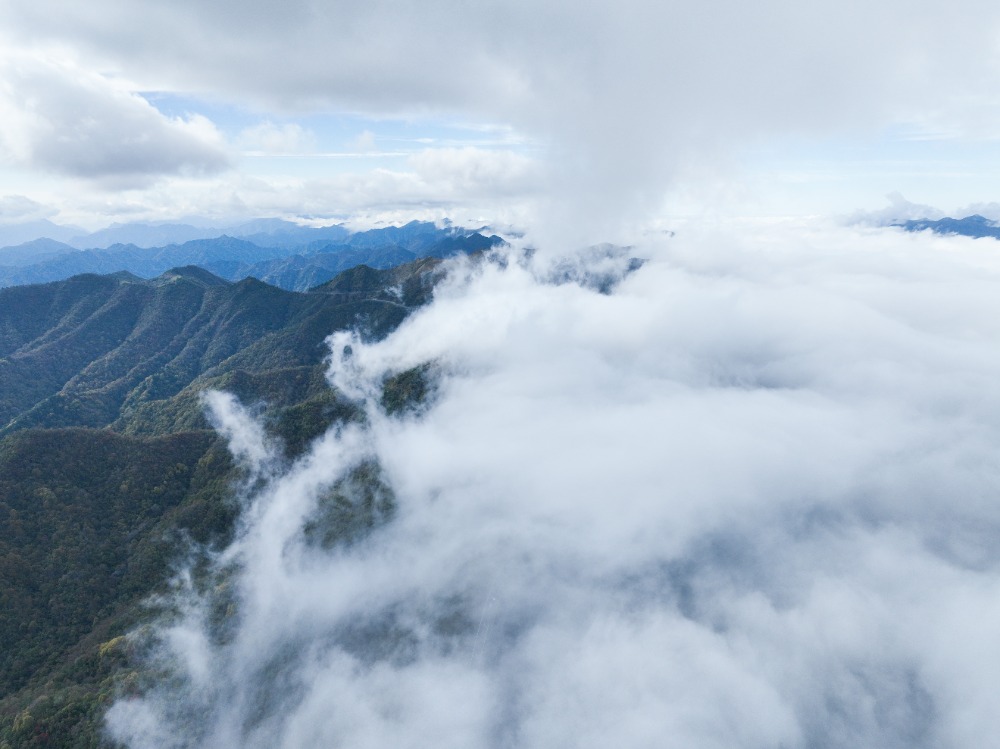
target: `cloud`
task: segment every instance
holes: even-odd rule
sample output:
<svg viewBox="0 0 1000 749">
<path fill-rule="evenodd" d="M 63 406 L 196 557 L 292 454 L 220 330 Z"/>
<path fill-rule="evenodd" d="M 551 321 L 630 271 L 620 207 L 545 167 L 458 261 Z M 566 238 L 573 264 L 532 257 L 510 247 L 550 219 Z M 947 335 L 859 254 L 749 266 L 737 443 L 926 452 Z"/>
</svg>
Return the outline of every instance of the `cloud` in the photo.
<svg viewBox="0 0 1000 749">
<path fill-rule="evenodd" d="M 1000 203 L 995 202 L 984 202 L 974 203 L 956 210 L 955 217 L 964 217 L 977 214 L 994 221 L 1000 220 Z"/>
<path fill-rule="evenodd" d="M 372 131 L 366 129 L 359 134 L 354 140 L 352 144 L 353 149 L 361 153 L 367 153 L 377 151 L 376 136 Z"/>
<path fill-rule="evenodd" d="M 900 192 L 893 192 L 885 196 L 890 203 L 889 207 L 874 211 L 859 211 L 847 219 L 848 223 L 863 224 L 874 226 L 887 226 L 911 220 L 929 219 L 934 220 L 945 217 L 945 213 L 939 209 L 929 205 L 919 204 L 906 200 Z M 970 214 L 962 212 L 959 217 L 963 217 Z"/>
<path fill-rule="evenodd" d="M 440 148 L 426 149 L 410 157 L 408 162 L 419 178 L 428 184 L 435 193 L 447 196 L 468 195 L 523 196 L 537 190 L 541 176 L 538 163 L 531 158 L 510 150 L 491 150 L 466 147 L 462 148 Z"/>
<path fill-rule="evenodd" d="M 310 152 L 315 150 L 316 142 L 315 134 L 295 123 L 288 123 L 280 125 L 267 121 L 241 131 L 236 140 L 237 146 L 243 149 L 258 152 L 267 155 L 301 154 Z"/>
<path fill-rule="evenodd" d="M 0 224 L 17 223 L 34 220 L 49 218 L 58 212 L 23 195 L 5 195 L 0 198 Z"/>
<path fill-rule="evenodd" d="M 731 233 L 690 230 L 638 249 L 649 261 L 604 294 L 553 274 L 547 258 L 513 251 L 504 262 L 475 265 L 458 259 L 432 302 L 382 343 L 363 344 L 346 332 L 332 337 L 331 382 L 343 392 L 367 399 L 367 423 L 330 431 L 303 460 L 257 494 L 239 538 L 222 556 L 238 611 L 223 634 L 202 623 L 213 602 L 162 625 L 158 665 L 174 675 L 144 697 L 118 702 L 108 716 L 112 734 L 132 746 L 311 747 L 316 745 L 491 748 L 692 746 L 697 747 L 999 747 L 991 687 L 1000 677 L 1000 572 L 997 450 L 1000 446 L 999 260 L 991 242 L 825 225 L 808 228 L 780 225 L 743 226 Z M 364 541 L 323 550 L 304 532 L 340 477 L 377 460 L 396 505 Z M 424 414 L 388 418 L 374 399 L 384 375 L 433 361 L 438 395 Z M 253 428 L 217 412 L 232 433 Z"/>
<path fill-rule="evenodd" d="M 990 94 L 999 81 L 994 49 L 1000 10 L 984 0 L 966 0 L 948 8 L 890 0 L 875 9 L 859 0 L 809 5 L 782 0 L 751 7 L 733 0 L 705 3 L 652 3 L 636 0 L 615 4 L 496 0 L 472 5 L 445 0 L 424 3 L 292 1 L 279 7 L 265 3 L 158 3 L 102 0 L 68 10 L 51 0 L 7 6 L 2 19 L 9 38 L 45 39 L 74 49 L 98 66 L 122 70 L 145 89 L 195 92 L 292 112 L 331 109 L 412 117 L 427 113 L 510 124 L 543 144 L 550 157 L 546 184 L 551 201 L 538 211 L 556 226 L 587 224 L 568 244 L 597 240 L 659 206 L 665 190 L 679 177 L 764 138 L 871 131 L 897 122 L 915 122 L 930 130 L 943 118 L 949 132 L 996 132 L 1000 115 Z M 553 229 L 548 241 L 561 241 Z"/>
<path fill-rule="evenodd" d="M 66 176 L 81 178 L 116 187 L 144 186 L 164 175 L 216 173 L 229 167 L 229 159 L 220 136 L 211 121 L 198 115 L 173 119 L 165 117 L 140 96 L 130 92 L 111 79 L 53 59 L 8 56 L 0 60 L 5 81 L 0 91 L 0 111 L 3 115 L 0 144 L 4 156 L 15 163 Z"/>
<path fill-rule="evenodd" d="M 345 172 L 324 178 L 306 179 L 279 176 L 251 177 L 234 170 L 214 177 L 181 177 L 164 179 L 142 192 L 116 197 L 66 194 L 64 201 L 88 215 L 99 215 L 107 220 L 156 220 L 195 215 L 225 221 L 267 215 L 272 216 L 349 218 L 362 224 L 450 219 L 461 225 L 476 226 L 500 222 L 523 226 L 532 215 L 529 205 L 540 189 L 540 165 L 534 160 L 514 152 L 485 149 L 429 149 L 416 154 L 395 169 L 382 168 Z"/>
</svg>

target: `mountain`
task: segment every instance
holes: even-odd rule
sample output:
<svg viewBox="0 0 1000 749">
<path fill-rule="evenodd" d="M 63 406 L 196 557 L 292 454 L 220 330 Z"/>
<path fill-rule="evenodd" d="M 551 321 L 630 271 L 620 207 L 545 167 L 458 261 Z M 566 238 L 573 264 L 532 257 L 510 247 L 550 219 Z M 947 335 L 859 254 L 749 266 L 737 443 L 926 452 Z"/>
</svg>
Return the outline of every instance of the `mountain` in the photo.
<svg viewBox="0 0 1000 749">
<path fill-rule="evenodd" d="M 79 249 L 106 249 L 114 245 L 132 245 L 142 248 L 156 248 L 203 239 L 213 239 L 225 236 L 236 237 L 263 247 L 297 247 L 312 241 L 342 240 L 350 235 L 351 231 L 339 225 L 320 227 L 310 227 L 279 219 L 263 218 L 227 226 L 197 225 L 176 222 L 148 223 L 138 222 L 114 225 L 95 232 L 73 236 L 68 243 Z"/>
<path fill-rule="evenodd" d="M 304 229 L 299 238 L 312 238 L 299 248 L 284 246 L 262 246 L 251 241 L 226 235 L 209 239 L 195 239 L 182 244 L 151 248 L 117 244 L 104 249 L 76 250 L 66 245 L 49 240 L 40 240 L 17 246 L 0 249 L 0 287 L 45 283 L 85 273 L 107 274 L 124 270 L 143 278 L 152 278 L 176 266 L 197 265 L 231 281 L 254 277 L 289 290 L 301 291 L 328 280 L 341 271 L 361 263 L 384 269 L 427 256 L 442 257 L 482 250 L 504 242 L 501 238 L 455 229 L 438 229 L 432 223 L 414 224 L 351 234 L 346 241 L 333 242 L 315 238 L 316 233 L 341 234 L 342 228 Z M 267 225 L 275 229 L 277 239 L 291 237 L 282 226 Z"/>
<path fill-rule="evenodd" d="M 227 228 L 227 233 L 262 246 L 289 248 L 293 248 L 317 241 L 342 241 L 352 233 L 346 228 L 339 225 L 320 227 L 309 227 L 278 219 L 260 219 Z"/>
<path fill-rule="evenodd" d="M 58 225 L 46 219 L 41 220 L 0 225 L 0 246 L 10 246 L 20 244 L 41 238 L 51 239 L 69 244 L 73 238 L 85 231 L 79 227 Z"/>
<path fill-rule="evenodd" d="M 286 254 L 281 250 L 261 247 L 248 241 L 223 236 L 215 239 L 201 239 L 160 248 L 145 249 L 132 245 L 113 245 L 106 249 L 72 250 L 29 264 L 11 267 L 0 267 L 0 286 L 12 286 L 43 283 L 65 279 L 83 273 L 103 274 L 124 271 L 146 278 L 154 277 L 173 267 L 192 264 L 200 265 L 225 259 L 241 263 L 253 263 L 280 257 Z M 0 250 L 0 264 L 6 255 Z"/>
<path fill-rule="evenodd" d="M 294 376 L 298 368 L 321 368 L 325 353 L 324 340 L 332 331 L 362 324 L 368 335 L 382 336 L 400 322 L 410 308 L 424 299 L 417 293 L 401 305 L 398 296 L 371 286 L 364 297 L 347 299 L 322 286 L 309 293 L 286 291 L 250 278 L 233 284 L 196 267 L 185 267 L 148 281 L 126 274 L 77 276 L 62 282 L 0 289 L 0 435 L 28 427 L 109 427 L 126 433 L 155 433 L 164 428 L 203 427 L 195 394 L 204 384 L 236 371 L 267 374 L 275 381 Z M 403 267 L 390 276 L 393 286 L 408 284 L 419 291 L 433 280 L 436 261 L 429 259 Z"/>
<path fill-rule="evenodd" d="M 954 234 L 978 238 L 989 237 L 1000 238 L 1000 226 L 980 215 L 974 215 L 959 219 L 947 217 L 937 220 L 924 219 L 907 221 L 897 225 L 907 231 L 914 232 L 929 230 L 939 234 Z"/>
<path fill-rule="evenodd" d="M 0 746 L 97 747 L 103 710 L 114 696 L 135 689 L 145 676 L 129 665 L 127 632 L 151 615 L 141 602 L 168 584 L 174 559 L 230 537 L 236 512 L 231 486 L 242 479 L 223 443 L 207 426 L 198 394 L 209 387 L 232 391 L 257 412 L 292 457 L 332 424 L 360 418 L 356 406 L 331 389 L 325 378 L 326 337 L 333 331 L 354 327 L 369 337 L 383 337 L 429 298 L 443 271 L 437 258 L 424 258 L 389 269 L 356 267 L 307 292 L 286 291 L 251 278 L 233 283 L 193 266 L 174 269 L 149 280 L 122 271 L 111 275 L 86 274 L 51 283 L 0 289 Z M 314 530 L 323 544 L 372 524 L 371 504 L 331 506 L 329 519 Z M 397 411 L 427 392 L 423 369 L 386 380 L 385 406 Z M 353 479 L 362 495 L 378 477 L 365 468 Z"/>
<path fill-rule="evenodd" d="M 465 236 L 473 232 L 456 227 L 438 228 L 434 223 L 413 221 L 401 227 L 393 226 L 369 230 L 351 235 L 347 242 L 353 246 L 371 248 L 388 245 L 395 245 L 421 256 L 428 254 L 426 250 L 445 238 Z"/>
<path fill-rule="evenodd" d="M 285 289 L 303 291 L 329 280 L 346 269 L 361 265 L 382 269 L 390 268 L 410 262 L 420 257 L 446 258 L 458 254 L 471 254 L 503 244 L 503 240 L 496 235 L 488 237 L 475 233 L 470 235 L 437 237 L 436 241 L 417 243 L 415 252 L 394 244 L 363 243 L 359 245 L 314 242 L 304 248 L 300 253 L 289 257 L 249 264 L 228 260 L 202 263 L 206 269 L 232 280 L 253 277 Z"/>
<path fill-rule="evenodd" d="M 0 248 L 0 266 L 27 266 L 55 258 L 61 255 L 75 252 L 76 248 L 68 244 L 47 238 L 40 238 L 16 245 Z"/>
<path fill-rule="evenodd" d="M 68 243 L 79 249 L 104 249 L 117 244 L 149 248 L 182 243 L 198 239 L 212 238 L 221 235 L 223 231 L 209 227 L 201 227 L 180 223 L 136 223 L 116 224 L 96 232 L 74 236 Z"/>
</svg>

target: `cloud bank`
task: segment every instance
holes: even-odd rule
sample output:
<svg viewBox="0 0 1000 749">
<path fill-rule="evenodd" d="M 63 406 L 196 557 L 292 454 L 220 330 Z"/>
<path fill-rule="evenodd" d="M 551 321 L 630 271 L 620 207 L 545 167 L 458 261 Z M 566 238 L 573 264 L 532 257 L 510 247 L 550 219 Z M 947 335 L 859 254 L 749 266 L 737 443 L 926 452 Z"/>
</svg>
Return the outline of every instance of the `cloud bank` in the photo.
<svg viewBox="0 0 1000 749">
<path fill-rule="evenodd" d="M 253 495 L 237 541 L 218 560 L 221 578 L 204 593 L 180 593 L 176 616 L 157 630 L 150 656 L 169 676 L 144 696 L 120 700 L 108 715 L 111 734 L 131 747 L 519 747 L 958 747 L 1000 745 L 992 693 L 1000 675 L 1000 559 L 995 542 L 1000 526 L 1000 400 L 995 385 L 1000 367 L 1000 262 L 991 242 L 879 230 L 773 226 L 720 234 L 689 232 L 640 248 L 649 262 L 630 274 L 626 258 L 607 249 L 571 262 L 517 253 L 477 266 L 457 263 L 433 302 L 382 343 L 365 344 L 344 333 L 332 337 L 331 382 L 366 405 L 368 422 L 331 430 L 308 455 Z M 372 530 L 325 549 L 314 533 L 333 492 L 346 503 L 367 501 L 343 479 L 361 467 L 382 489 L 370 502 Z M 388 417 L 375 398 L 384 376 L 430 362 L 437 392 L 421 413 Z M 234 450 L 252 464 L 268 463 L 266 441 L 231 400 L 216 399 L 215 417 L 236 439 Z M 593 262 L 620 279 L 609 294 L 579 282 Z"/>
</svg>

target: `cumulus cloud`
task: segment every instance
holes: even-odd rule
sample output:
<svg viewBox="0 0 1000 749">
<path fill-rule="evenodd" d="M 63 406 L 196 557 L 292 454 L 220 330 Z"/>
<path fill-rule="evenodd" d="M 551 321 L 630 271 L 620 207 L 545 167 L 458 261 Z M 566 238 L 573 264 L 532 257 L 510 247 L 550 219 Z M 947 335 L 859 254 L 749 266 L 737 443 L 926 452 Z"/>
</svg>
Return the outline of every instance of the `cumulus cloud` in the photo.
<svg viewBox="0 0 1000 749">
<path fill-rule="evenodd" d="M 66 176 L 88 179 L 116 187 L 143 186 L 164 175 L 216 173 L 230 166 L 221 136 L 210 121 L 196 114 L 186 118 L 167 118 L 145 100 L 106 77 L 82 69 L 70 63 L 29 56 L 6 56 L 0 60 L 4 80 L 0 90 L 0 110 L 4 119 L 0 131 L 0 147 L 9 161 Z"/>
<path fill-rule="evenodd" d="M 478 266 L 459 259 L 433 302 L 382 343 L 365 344 L 345 332 L 332 337 L 331 382 L 367 408 L 366 423 L 330 430 L 304 459 L 256 493 L 239 538 L 219 562 L 229 577 L 202 604 L 160 628 L 157 664 L 174 675 L 143 697 L 118 702 L 109 715 L 110 731 L 133 747 L 520 747 L 857 747 L 1000 747 L 991 687 L 1000 679 L 1000 555 L 997 551 L 1000 429 L 999 360 L 1000 262 L 991 247 L 963 238 L 823 226 L 810 231 L 777 225 L 724 234 L 692 231 L 637 249 L 649 260 L 604 293 L 554 272 L 551 259 L 517 251 Z M 333 489 L 358 466 L 374 466 L 394 500 L 368 536 L 326 550 L 309 535 Z M 423 413 L 389 417 L 374 398 L 384 376 L 431 361 L 436 395 Z M 238 412 L 217 411 L 230 434 L 252 433 L 238 445 L 260 443 Z M 221 588 L 231 591 L 235 615 L 220 624 L 209 617 Z"/>
</svg>

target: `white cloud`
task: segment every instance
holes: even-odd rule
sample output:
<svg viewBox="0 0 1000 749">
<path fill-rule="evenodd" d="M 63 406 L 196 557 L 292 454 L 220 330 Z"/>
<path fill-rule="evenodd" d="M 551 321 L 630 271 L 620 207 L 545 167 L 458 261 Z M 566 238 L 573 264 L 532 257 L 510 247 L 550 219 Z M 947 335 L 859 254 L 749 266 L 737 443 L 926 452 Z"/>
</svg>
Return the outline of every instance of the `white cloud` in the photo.
<svg viewBox="0 0 1000 749">
<path fill-rule="evenodd" d="M 377 150 L 376 135 L 371 131 L 366 129 L 359 134 L 354 140 L 352 144 L 353 149 L 358 152 L 363 153 L 373 152 Z"/>
<path fill-rule="evenodd" d="M 21 195 L 5 195 L 0 198 L 0 224 L 17 223 L 34 220 L 49 218 L 56 214 L 55 210 L 25 196 Z"/>
<path fill-rule="evenodd" d="M 71 177 L 85 178 L 112 187 L 143 186 L 162 176 L 181 173 L 217 173 L 230 165 L 221 137 L 211 122 L 199 115 L 172 119 L 164 116 L 142 98 L 110 78 L 86 71 L 75 65 L 39 56 L 6 56 L 0 59 L 4 81 L 0 91 L 0 153 L 15 163 Z"/>
<path fill-rule="evenodd" d="M 96 66 L 119 69 L 148 89 L 195 92 L 292 112 L 329 108 L 410 116 L 430 112 L 508 124 L 545 144 L 552 158 L 547 183 L 553 202 L 542 211 L 557 225 L 586 223 L 590 241 L 656 206 L 680 169 L 710 161 L 764 137 L 870 131 L 896 122 L 915 122 L 928 129 L 947 112 L 947 131 L 997 132 L 1000 115 L 990 93 L 1000 81 L 997 49 L 1000 9 L 984 0 L 967 0 L 949 6 L 888 0 L 875 8 L 858 0 L 822 4 L 775 0 L 752 6 L 732 0 L 710 3 L 654 3 L 638 0 L 615 4 L 494 0 L 472 4 L 443 0 L 421 3 L 373 2 L 364 4 L 299 0 L 277 6 L 264 3 L 158 3 L 102 0 L 69 8 L 49 0 L 7 6 L 1 21 L 12 44 L 20 37 L 49 39 L 76 49 Z"/>
<path fill-rule="evenodd" d="M 119 702 L 111 713 L 111 729 L 135 748 L 162 744 L 304 749 L 318 744 L 491 747 L 645 747 L 664 741 L 684 747 L 1000 747 L 991 688 L 1000 678 L 1000 599 L 999 506 L 1000 375 L 1000 257 L 991 242 L 822 225 L 807 231 L 777 225 L 724 234 L 690 231 L 643 249 L 651 260 L 608 294 L 553 280 L 551 258 L 511 256 L 505 268 L 458 263 L 433 302 L 383 343 L 365 345 L 342 333 L 333 338 L 332 382 L 348 393 L 376 392 L 384 374 L 433 360 L 441 377 L 436 401 L 422 417 L 388 418 L 370 401 L 367 427 L 328 433 L 308 458 L 260 494 L 243 534 L 223 560 L 243 562 L 232 637 L 210 649 L 211 679 L 184 674 L 143 699 Z M 325 552 L 307 544 L 301 530 L 323 492 L 352 464 L 379 458 L 399 502 L 394 518 L 362 543 Z M 180 664 L 190 649 L 173 639 Z"/>
<path fill-rule="evenodd" d="M 511 150 L 489 150 L 470 147 L 460 148 L 440 148 L 426 149 L 408 158 L 408 163 L 420 178 L 432 187 L 433 191 L 444 196 L 471 195 L 518 196 L 523 197 L 537 191 L 542 177 L 537 161 Z"/>
<path fill-rule="evenodd" d="M 161 220 L 173 217 L 197 215 L 219 221 L 266 216 L 352 218 L 362 223 L 449 219 L 464 225 L 504 222 L 522 226 L 531 219 L 530 201 L 540 192 L 538 163 L 514 152 L 480 149 L 430 149 L 414 155 L 398 169 L 379 168 L 339 173 L 329 177 L 309 179 L 276 176 L 250 177 L 235 170 L 210 178 L 169 177 L 143 191 L 133 191 L 124 196 L 88 195 L 68 190 L 62 202 L 67 220 L 82 220 L 68 206 L 83 216 L 99 216 L 106 223 L 119 220 Z"/>
<path fill-rule="evenodd" d="M 288 123 L 280 125 L 267 121 L 241 131 L 236 140 L 237 146 L 243 149 L 269 155 L 303 154 L 314 151 L 316 146 L 316 138 L 314 133 L 295 123 Z"/>
<path fill-rule="evenodd" d="M 885 196 L 891 204 L 883 209 L 872 211 L 859 211 L 847 219 L 849 223 L 864 224 L 875 226 L 887 226 L 911 220 L 929 219 L 934 220 L 945 217 L 945 213 L 939 209 L 929 205 L 919 204 L 906 200 L 900 192 L 894 192 Z M 968 213 L 962 213 L 959 217 L 965 217 Z"/>
</svg>

